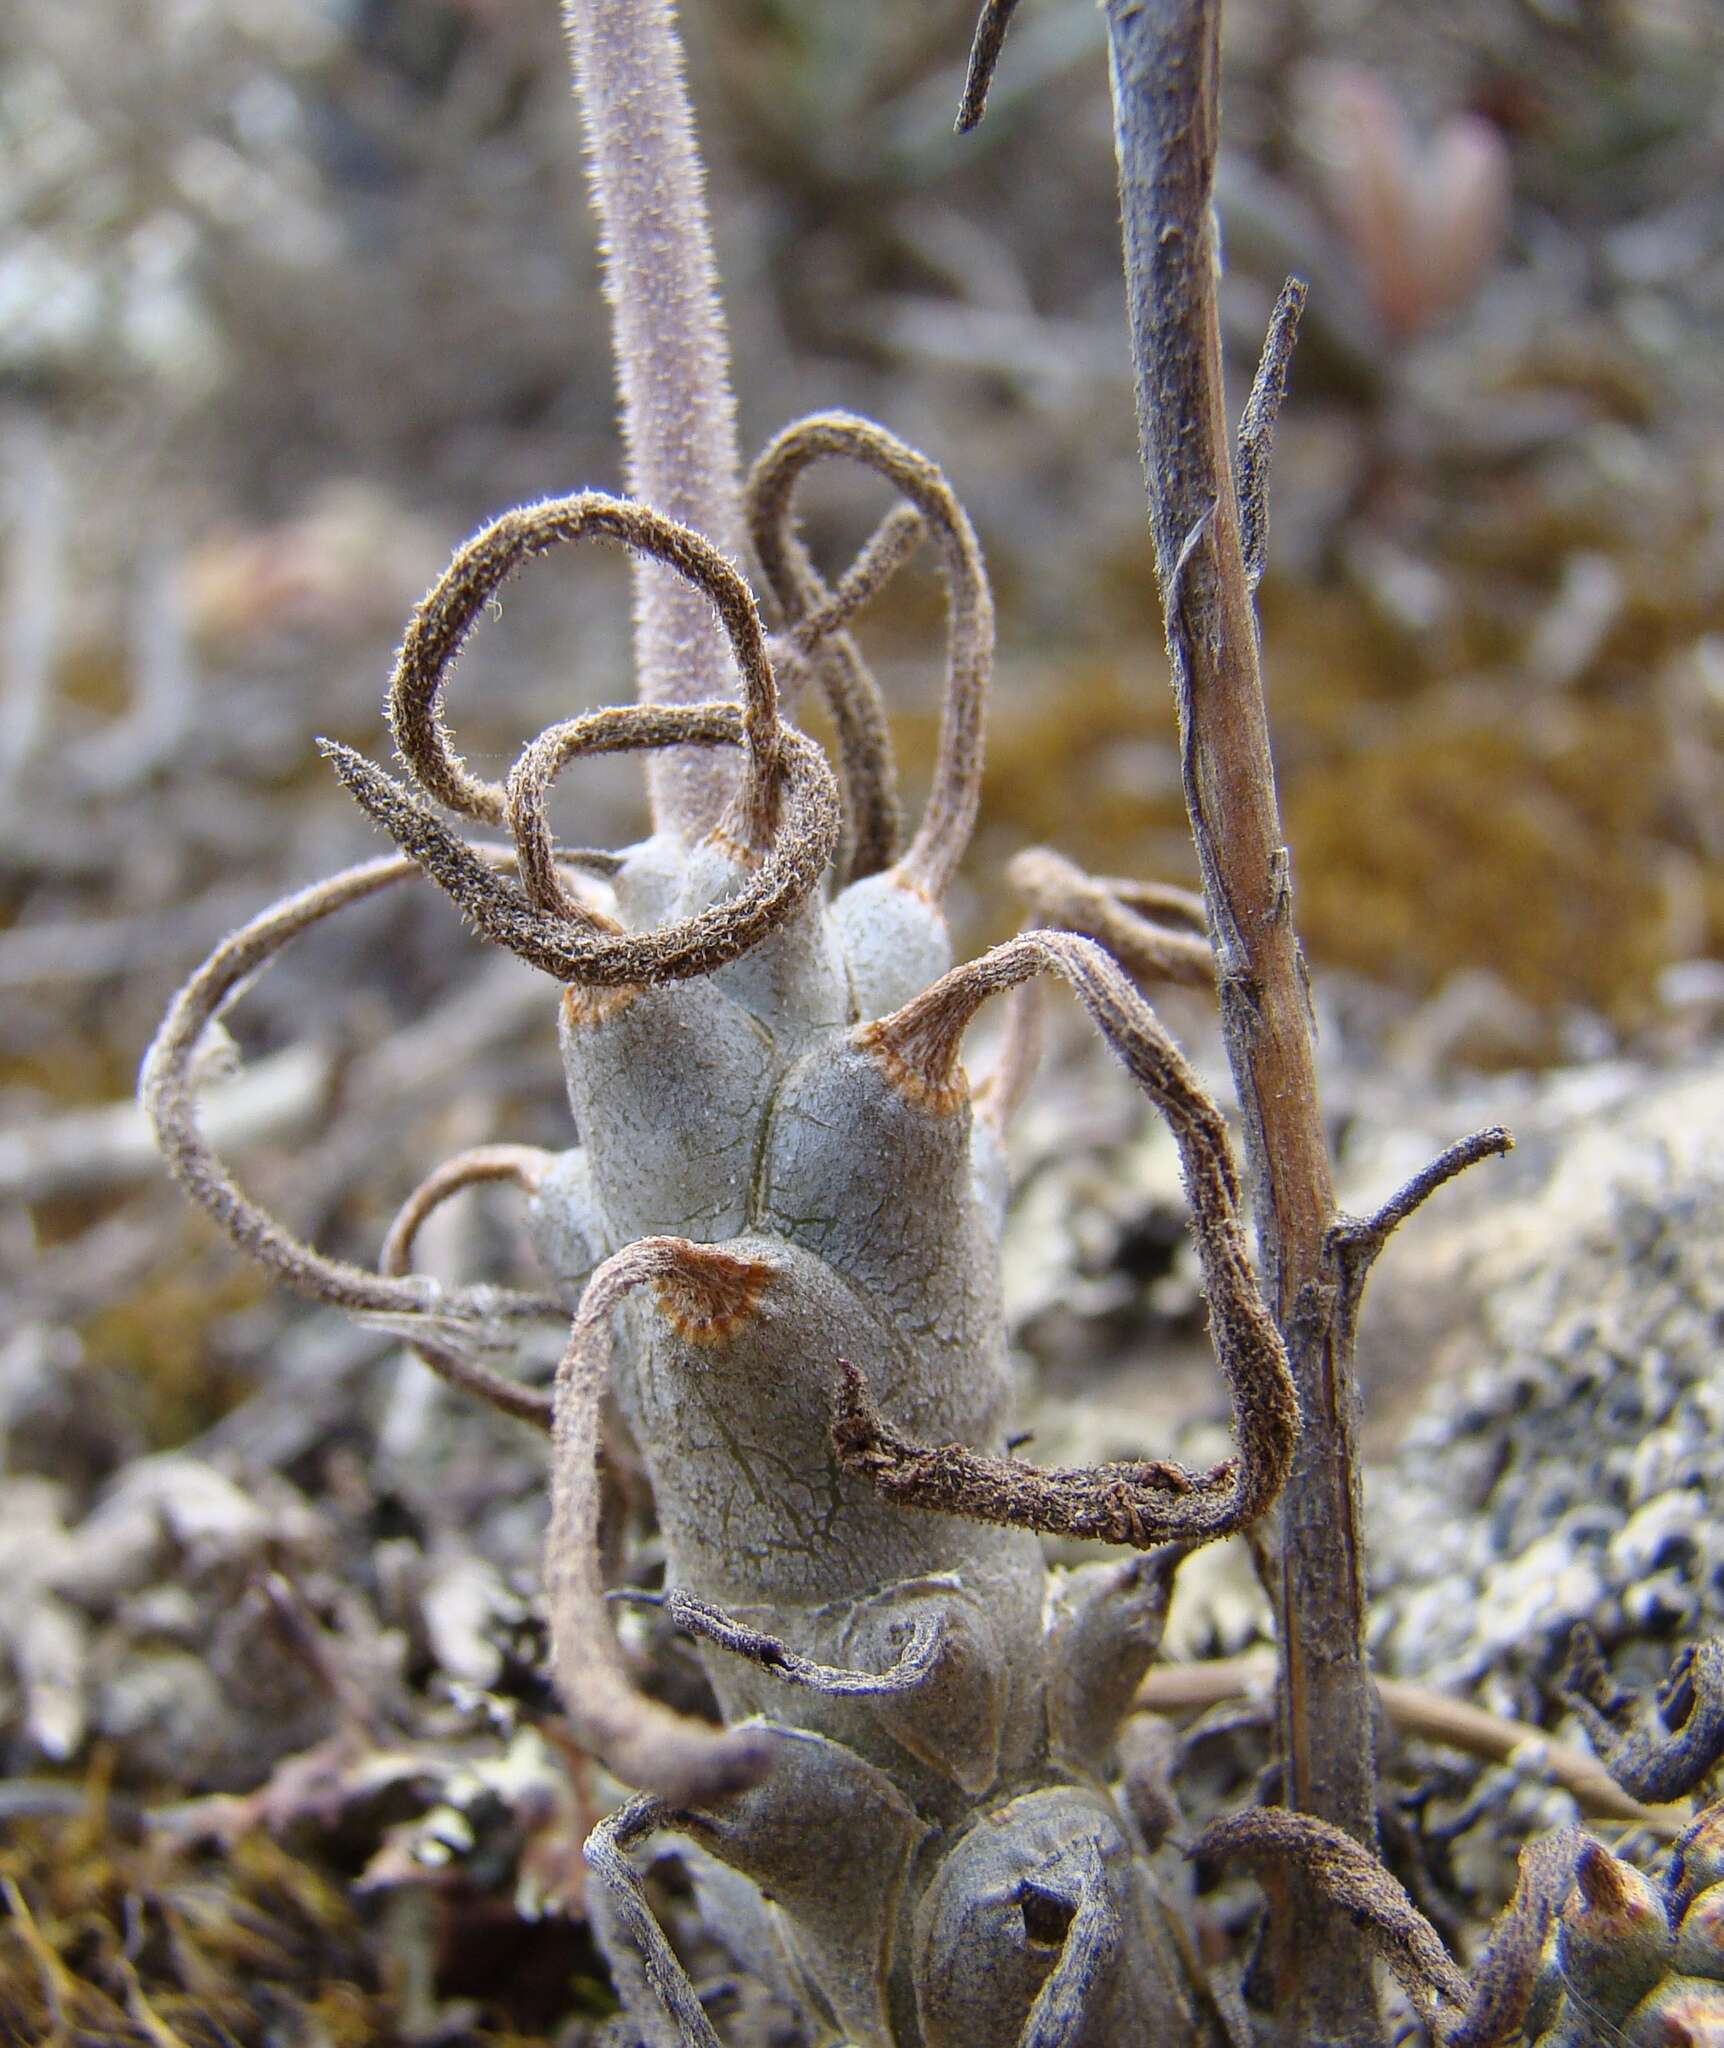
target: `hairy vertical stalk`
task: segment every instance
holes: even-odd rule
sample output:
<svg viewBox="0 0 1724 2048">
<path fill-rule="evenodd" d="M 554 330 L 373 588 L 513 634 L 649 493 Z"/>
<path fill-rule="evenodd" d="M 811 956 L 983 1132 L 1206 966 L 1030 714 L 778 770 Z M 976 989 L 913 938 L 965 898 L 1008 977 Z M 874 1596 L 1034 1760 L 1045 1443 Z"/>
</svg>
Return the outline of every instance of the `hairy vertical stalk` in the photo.
<svg viewBox="0 0 1724 2048">
<path fill-rule="evenodd" d="M 629 495 L 707 537 L 732 560 L 743 560 L 739 454 L 728 348 L 672 0 L 564 0 L 564 14 L 585 128 L 590 190 L 601 228 L 605 291 L 611 305 Z M 692 703 L 736 694 L 722 636 L 705 596 L 654 561 L 635 562 L 637 690 L 644 703 Z M 736 767 L 725 753 L 677 751 L 651 764 L 654 821 L 693 839 L 716 824 L 732 789 Z"/>
<path fill-rule="evenodd" d="M 1289 859 L 1282 838 L 1223 386 L 1211 197 L 1218 131 L 1218 0 L 1106 0 L 1140 439 L 1180 722 L 1185 793 L 1200 859 L 1227 1046 L 1243 1113 L 1266 1286 L 1288 1342 L 1303 1415 L 1302 1437 L 1282 1504 L 1279 1627 L 1287 1804 L 1374 1843 L 1376 1778 L 1372 1699 L 1363 1646 L 1364 1593 L 1350 1344 L 1326 1239 L 1337 1213 L 1319 1109 L 1305 970 L 1291 918 Z M 1363 2048 L 1382 2039 L 1373 1992 L 1343 1918 L 1311 1896 L 1290 1896 L 1266 1959 L 1277 2034 L 1286 2041 Z"/>
</svg>

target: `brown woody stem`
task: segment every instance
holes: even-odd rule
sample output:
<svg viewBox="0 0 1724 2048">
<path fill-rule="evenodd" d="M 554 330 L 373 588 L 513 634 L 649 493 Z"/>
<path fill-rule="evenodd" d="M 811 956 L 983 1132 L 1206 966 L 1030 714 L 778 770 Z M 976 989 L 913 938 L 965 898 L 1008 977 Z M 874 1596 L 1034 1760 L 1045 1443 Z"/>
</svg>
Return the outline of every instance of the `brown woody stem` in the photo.
<svg viewBox="0 0 1724 2048">
<path fill-rule="evenodd" d="M 1218 136 L 1219 0 L 1106 0 L 1140 444 L 1181 729 L 1183 781 L 1208 907 L 1224 1033 L 1242 1109 L 1266 1289 L 1288 1343 L 1304 1424 L 1281 1508 L 1279 1611 L 1282 1734 L 1289 1804 L 1374 1845 L 1376 1774 L 1372 1695 L 1364 1651 L 1364 1580 L 1356 1451 L 1356 1387 L 1326 1238 L 1337 1211 L 1319 1107 L 1305 969 L 1291 919 L 1289 859 L 1282 839 L 1223 384 L 1211 194 Z M 1271 1939 L 1275 2034 L 1288 2043 L 1376 2048 L 1383 2035 L 1370 1976 L 1357 1968 L 1347 1918 L 1303 1887 L 1289 1887 Z"/>
</svg>

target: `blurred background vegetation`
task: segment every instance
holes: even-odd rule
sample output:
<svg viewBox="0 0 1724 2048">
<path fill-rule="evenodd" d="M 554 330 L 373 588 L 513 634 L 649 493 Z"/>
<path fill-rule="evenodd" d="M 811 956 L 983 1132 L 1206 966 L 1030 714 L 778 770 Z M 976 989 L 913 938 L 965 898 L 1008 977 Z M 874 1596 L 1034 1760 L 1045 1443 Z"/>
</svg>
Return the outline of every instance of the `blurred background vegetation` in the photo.
<svg viewBox="0 0 1724 2048">
<path fill-rule="evenodd" d="M 0 18 L 0 1247 L 16 1298 L 0 1369 L 8 1469 L 58 1528 L 142 1452 L 269 1423 L 268 1462 L 312 1493 L 355 1501 L 355 1451 L 416 1529 L 489 1515 L 489 1554 L 533 1569 L 539 1473 L 515 1445 L 429 1454 L 383 1391 L 362 1440 L 344 1403 L 391 1344 L 283 1304 L 170 1195 L 125 1101 L 168 992 L 217 936 L 280 892 L 374 851 L 374 837 L 313 754 L 315 732 L 383 752 L 379 706 L 400 621 L 461 536 L 509 502 L 618 480 L 606 323 L 553 0 L 60 0 Z M 1263 630 L 1300 922 L 1324 988 L 1357 988 L 1423 1058 L 1504 1068 L 1688 1043 L 1724 1015 L 1724 13 L 1698 0 L 1228 0 L 1221 217 L 1229 264 L 1223 307 L 1238 399 L 1281 277 L 1308 276 L 1312 298 L 1277 452 Z M 974 940 L 1010 929 L 1005 858 L 1044 838 L 1098 870 L 1191 879 L 1131 412 L 1101 20 L 1089 0 L 1030 0 L 979 135 L 951 135 L 974 0 L 698 0 L 686 23 L 749 450 L 798 412 L 837 404 L 874 415 L 940 459 L 973 513 L 997 581 L 1002 641 L 984 819 L 960 908 Z M 369 1260 L 393 1205 L 437 1157 L 490 1136 L 568 1142 L 544 992 L 511 963 L 483 964 L 440 898 L 405 890 L 296 950 L 247 1002 L 249 1183 L 327 1244 Z M 519 585 L 462 670 L 451 712 L 465 753 L 493 774 L 549 719 L 630 694 L 626 601 L 615 562 L 550 564 Z M 926 573 L 865 629 L 911 768 L 928 753 L 939 661 L 939 587 Z M 633 773 L 580 768 L 559 797 L 571 839 L 622 844 L 643 822 Z M 816 551 L 837 562 L 879 507 L 839 478 L 809 496 Z M 16 1669 L 0 1717 L 17 1757 L 55 1759 Z M 266 1404 L 289 1355 L 323 1373 L 292 1415 Z M 175 1777 L 122 1745 L 122 1775 Z"/>
</svg>

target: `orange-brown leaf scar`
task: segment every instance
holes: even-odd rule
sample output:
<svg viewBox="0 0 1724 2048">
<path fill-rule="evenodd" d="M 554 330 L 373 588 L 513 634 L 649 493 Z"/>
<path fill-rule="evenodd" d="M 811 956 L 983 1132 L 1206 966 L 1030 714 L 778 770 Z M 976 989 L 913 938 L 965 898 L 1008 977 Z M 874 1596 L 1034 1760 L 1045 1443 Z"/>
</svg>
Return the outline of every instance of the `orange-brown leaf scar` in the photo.
<svg viewBox="0 0 1724 2048">
<path fill-rule="evenodd" d="M 938 1078 L 931 1074 L 928 1063 L 917 1057 L 914 1046 L 907 1054 L 903 1041 L 884 1027 L 891 1020 L 877 1020 L 858 1029 L 855 1042 L 875 1059 L 892 1088 L 906 1100 L 931 1114 L 944 1116 L 956 1113 L 970 1101 L 970 1085 L 963 1065 L 954 1063 L 947 1074 Z"/>
<path fill-rule="evenodd" d="M 569 984 L 564 986 L 561 1001 L 565 1022 L 572 1031 L 594 1027 L 619 1014 L 642 992 L 638 984 L 623 984 L 613 987 Z"/>
<path fill-rule="evenodd" d="M 689 1251 L 675 1271 L 654 1279 L 654 1290 L 661 1312 L 679 1336 L 694 1345 L 709 1346 L 731 1341 L 752 1318 L 774 1274 L 769 1264 L 716 1250 Z"/>
</svg>

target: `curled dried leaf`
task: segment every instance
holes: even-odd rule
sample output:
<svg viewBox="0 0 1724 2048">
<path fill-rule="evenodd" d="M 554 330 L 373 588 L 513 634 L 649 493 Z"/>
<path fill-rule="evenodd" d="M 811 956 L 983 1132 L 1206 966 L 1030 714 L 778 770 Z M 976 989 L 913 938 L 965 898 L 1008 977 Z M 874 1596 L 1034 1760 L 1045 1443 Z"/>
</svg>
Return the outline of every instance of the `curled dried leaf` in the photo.
<svg viewBox="0 0 1724 2048">
<path fill-rule="evenodd" d="M 602 929 L 595 920 L 574 921 L 561 909 L 542 909 L 523 890 L 488 867 L 423 803 L 364 757 L 331 741 L 319 743 L 343 785 L 474 922 L 482 934 L 563 982 L 615 988 L 701 976 L 743 955 L 772 934 L 819 883 L 836 845 L 839 825 L 835 786 L 823 752 L 803 735 L 785 726 L 777 744 L 783 784 L 774 837 L 738 892 L 668 928 L 639 934 Z M 536 804 L 567 752 L 744 744 L 745 714 L 737 705 L 619 707 L 550 731 L 541 752 L 528 748 L 517 824 L 530 846 L 541 893 L 551 855 Z"/>
<path fill-rule="evenodd" d="M 883 696 L 848 628 L 913 551 L 926 530 L 916 509 L 901 503 L 889 512 L 835 589 L 829 591 L 789 524 L 789 507 L 783 508 L 784 529 L 763 555 L 779 622 L 785 629 L 774 643 L 774 656 L 791 691 L 800 675 L 810 672 L 824 698 L 833 723 L 846 829 L 837 865 L 839 884 L 861 879 L 890 865 L 900 850 L 903 822 L 897 789 L 897 772 Z"/>
<path fill-rule="evenodd" d="M 794 493 L 803 474 L 821 459 L 844 458 L 859 462 L 887 480 L 921 516 L 939 551 L 950 597 L 947 674 L 932 787 L 922 821 L 894 871 L 907 885 L 936 901 L 943 895 L 973 830 L 979 801 L 985 710 L 992 665 L 995 620 L 991 592 L 976 535 L 947 479 L 935 463 L 871 421 L 835 411 L 811 416 L 785 429 L 758 459 L 748 483 L 746 497 L 751 535 L 773 589 L 780 594 L 806 592 L 809 569 L 790 526 Z"/>
<path fill-rule="evenodd" d="M 680 1238 L 641 1238 L 602 1263 L 589 1280 L 553 1385 L 552 1490 L 545 1573 L 555 1671 L 561 1696 L 578 1740 L 625 1780 L 683 1805 L 757 1782 L 769 1765 L 770 1748 L 749 1730 L 727 1731 L 689 1718 L 645 1696 L 633 1681 L 614 1632 L 602 1583 L 599 1546 L 601 1409 L 612 1358 L 614 1312 L 634 1289 L 651 1282 L 688 1309 L 722 1318 L 759 1277 L 730 1254 Z"/>
<path fill-rule="evenodd" d="M 1009 879 L 1023 897 L 1034 923 L 1086 935 L 1106 947 L 1134 976 L 1143 981 L 1164 980 L 1199 987 L 1213 986 L 1215 963 L 1204 931 L 1203 899 L 1183 890 L 1148 890 L 1089 876 L 1074 863 L 1050 849 L 1037 847 L 1021 851 L 1010 864 Z"/>
<path fill-rule="evenodd" d="M 440 1205 L 468 1187 L 502 1180 L 533 1194 L 554 1156 L 534 1147 L 500 1144 L 474 1148 L 444 1162 L 413 1191 L 393 1220 L 378 1261 L 381 1273 L 393 1276 L 408 1273 L 417 1232 Z M 428 1368 L 455 1386 L 546 1432 L 551 1426 L 551 1400 L 547 1391 L 522 1385 L 458 1351 L 436 1345 L 428 1335 L 412 1340 L 414 1350 Z"/>
<path fill-rule="evenodd" d="M 1231 1396 L 1238 1456 L 1198 1474 L 1167 1461 L 1134 1461 L 1088 1469 L 1046 1470 L 1017 1459 L 986 1456 L 960 1444 L 921 1447 L 900 1434 L 876 1411 L 858 1374 L 842 1369 L 834 1435 L 845 1468 L 865 1474 L 886 1496 L 927 1510 L 1147 1547 L 1174 1538 L 1210 1539 L 1250 1525 L 1274 1502 L 1291 1464 L 1299 1413 L 1284 1342 L 1255 1282 L 1241 1220 L 1239 1181 L 1224 1118 L 1155 1015 L 1116 962 L 1094 941 L 1065 932 L 1030 932 L 949 973 L 905 1007 L 857 1032 L 912 1097 L 936 1109 L 954 1099 L 959 1048 L 967 1026 L 984 1000 L 1046 971 L 1065 978 L 1127 1070 L 1164 1116 L 1178 1146 L 1208 1304 L 1212 1341 Z"/>
<path fill-rule="evenodd" d="M 507 511 L 464 545 L 408 622 L 388 698 L 388 718 L 398 750 L 420 788 L 436 801 L 481 823 L 502 824 L 507 798 L 502 786 L 474 777 L 456 752 L 441 710 L 447 677 L 483 607 L 517 569 L 560 544 L 591 538 L 609 539 L 671 568 L 709 597 L 728 636 L 743 688 L 743 738 L 749 761 L 738 837 L 748 847 L 763 847 L 770 835 L 776 791 L 778 724 L 777 693 L 758 609 L 743 576 L 713 545 L 693 530 L 638 503 L 591 491 Z"/>
<path fill-rule="evenodd" d="M 1274 1910 L 1278 1892 L 1284 1900 L 1294 1878 L 1346 1913 L 1400 1983 L 1422 2018 L 1429 2024 L 1444 2007 L 1464 2007 L 1469 1996 L 1467 1981 L 1427 1919 L 1377 1857 L 1341 1829 L 1308 1815 L 1277 1808 L 1259 1808 L 1228 1816 L 1211 1824 L 1188 1849 L 1193 1858 L 1244 1859 L 1263 1877 Z"/>
<path fill-rule="evenodd" d="M 1611 1680 L 1596 1635 L 1582 1623 L 1573 1630 L 1562 1689 L 1564 1698 L 1581 1717 L 1607 1771 L 1630 1796 L 1653 1804 L 1691 1793 L 1724 1758 L 1724 1638 L 1709 1638 L 1682 1652 L 1650 1713 Z"/>
<path fill-rule="evenodd" d="M 480 1336 L 502 1316 L 542 1314 L 542 1300 L 494 1289 L 447 1291 L 428 1278 L 372 1272 L 322 1254 L 296 1237 L 242 1192 L 210 1147 L 200 1128 L 194 1083 L 203 1036 L 244 984 L 298 936 L 323 919 L 419 872 L 413 860 L 395 857 L 354 867 L 279 902 L 223 941 L 174 997 L 143 1063 L 139 1093 L 171 1174 L 184 1193 L 211 1216 L 236 1246 L 296 1291 L 375 1319 L 394 1319 L 404 1330 L 456 1332 L 468 1325 Z M 461 845 L 462 857 L 488 876 L 510 858 L 504 850 Z"/>
</svg>

